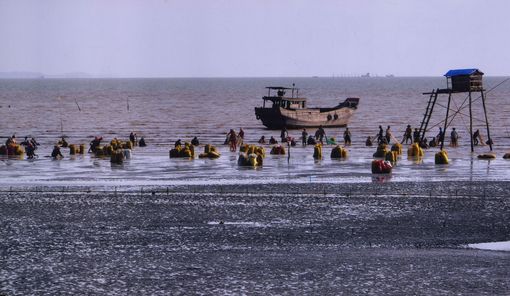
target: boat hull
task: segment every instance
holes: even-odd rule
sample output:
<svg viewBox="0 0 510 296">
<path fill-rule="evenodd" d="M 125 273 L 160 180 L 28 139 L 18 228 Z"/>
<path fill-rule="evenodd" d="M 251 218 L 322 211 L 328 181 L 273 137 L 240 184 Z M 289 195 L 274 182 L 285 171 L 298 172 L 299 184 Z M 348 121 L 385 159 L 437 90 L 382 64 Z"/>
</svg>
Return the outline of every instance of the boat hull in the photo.
<svg viewBox="0 0 510 296">
<path fill-rule="evenodd" d="M 357 107 L 343 107 L 323 109 L 298 109 L 294 110 L 290 109 L 285 109 L 280 107 L 272 108 L 267 108 L 257 107 L 255 109 L 256 117 L 261 120 L 263 125 L 270 129 L 294 128 L 295 129 L 300 128 L 317 127 L 321 126 L 326 127 L 345 127 L 349 122 L 356 108 Z"/>
</svg>

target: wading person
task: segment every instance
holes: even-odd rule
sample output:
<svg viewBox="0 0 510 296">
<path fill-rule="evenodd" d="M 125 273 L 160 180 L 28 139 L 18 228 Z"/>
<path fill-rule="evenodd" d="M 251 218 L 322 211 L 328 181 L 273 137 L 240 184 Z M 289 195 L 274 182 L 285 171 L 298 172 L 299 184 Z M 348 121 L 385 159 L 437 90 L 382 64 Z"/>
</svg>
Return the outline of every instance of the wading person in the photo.
<svg viewBox="0 0 510 296">
<path fill-rule="evenodd" d="M 326 135 L 325 130 L 324 130 L 322 125 L 320 125 L 320 126 L 316 133 L 316 138 L 318 138 L 318 139 L 322 146 L 323 143 L 323 140 Z"/>
<path fill-rule="evenodd" d="M 199 146 L 199 141 L 197 137 L 196 136 L 191 140 L 191 144 L 194 146 Z"/>
<path fill-rule="evenodd" d="M 308 133 L 307 132 L 305 128 L 303 128 L 302 135 L 302 146 L 306 146 L 307 144 Z"/>
<path fill-rule="evenodd" d="M 345 130 L 343 135 L 344 139 L 344 145 L 346 146 L 351 145 L 351 132 L 350 132 L 348 127 L 346 127 L 346 130 Z"/>
<path fill-rule="evenodd" d="M 60 147 L 66 148 L 70 145 L 68 143 L 65 139 L 65 137 L 61 137 L 61 141 L 60 139 L 59 144 L 62 146 Z"/>
<path fill-rule="evenodd" d="M 479 145 L 480 133 L 478 129 L 473 133 L 473 144 L 475 145 Z"/>
<path fill-rule="evenodd" d="M 419 143 L 420 139 L 420 133 L 418 129 L 419 128 L 415 128 L 413 134 L 413 142 L 415 143 Z"/>
<path fill-rule="evenodd" d="M 35 147 L 28 141 L 26 145 L 25 144 L 25 148 L 27 156 L 28 159 L 32 159 L 36 156 L 35 153 Z"/>
<path fill-rule="evenodd" d="M 440 144 L 444 145 L 444 132 L 440 126 L 439 128 L 439 132 L 436 137 L 436 141 L 438 145 Z"/>
<path fill-rule="evenodd" d="M 287 141 L 288 133 L 287 128 L 285 127 L 283 127 L 281 131 L 280 138 L 281 138 L 281 142 L 283 143 Z"/>
<path fill-rule="evenodd" d="M 237 149 L 237 137 L 236 133 L 232 128 L 228 134 L 227 133 L 228 139 L 230 150 L 231 152 L 235 152 Z"/>
<path fill-rule="evenodd" d="M 36 140 L 33 136 L 30 141 L 30 142 L 34 147 L 35 150 L 37 150 L 37 146 L 41 145 L 36 141 Z"/>
<path fill-rule="evenodd" d="M 377 140 L 378 144 L 382 144 L 383 142 L 384 136 L 383 138 L 384 131 L 381 125 L 379 125 L 379 131 L 377 135 Z"/>
<path fill-rule="evenodd" d="M 258 141 L 259 144 L 266 144 L 265 137 L 266 136 L 261 136 L 261 137 Z"/>
<path fill-rule="evenodd" d="M 62 153 L 61 155 L 60 147 L 57 145 L 55 145 L 53 150 L 51 154 L 51 157 L 54 159 L 64 158 L 63 157 Z"/>
<path fill-rule="evenodd" d="M 136 138 L 136 134 L 132 132 L 131 132 L 129 136 L 130 142 L 132 142 L 132 144 L 134 147 L 137 143 Z"/>
<path fill-rule="evenodd" d="M 458 145 L 458 133 L 456 132 L 456 128 L 452 128 L 451 137 L 451 146 L 453 147 L 457 147 Z"/>
<path fill-rule="evenodd" d="M 387 128 L 385 134 L 386 143 L 389 144 L 390 144 L 392 136 L 392 132 L 391 131 L 390 126 L 387 126 Z"/>
<path fill-rule="evenodd" d="M 145 143 L 144 137 L 141 137 L 139 142 L 139 146 L 141 147 L 145 147 L 146 145 L 146 141 Z"/>
<path fill-rule="evenodd" d="M 372 141 L 372 137 L 368 136 L 365 143 L 366 146 L 369 147 L 373 145 Z"/>
<path fill-rule="evenodd" d="M 101 143 L 102 137 L 98 137 L 96 136 L 90 143 L 89 153 L 90 152 L 95 152 L 100 145 Z"/>
<path fill-rule="evenodd" d="M 238 139 L 237 143 L 239 146 L 243 145 L 244 141 L 244 136 L 245 134 L 243 129 L 241 127 L 238 134 Z"/>
<path fill-rule="evenodd" d="M 411 125 L 407 125 L 407 127 L 404 133 L 403 139 L 401 143 L 402 144 L 408 144 L 408 141 L 413 142 L 412 134 L 412 130 Z"/>
</svg>

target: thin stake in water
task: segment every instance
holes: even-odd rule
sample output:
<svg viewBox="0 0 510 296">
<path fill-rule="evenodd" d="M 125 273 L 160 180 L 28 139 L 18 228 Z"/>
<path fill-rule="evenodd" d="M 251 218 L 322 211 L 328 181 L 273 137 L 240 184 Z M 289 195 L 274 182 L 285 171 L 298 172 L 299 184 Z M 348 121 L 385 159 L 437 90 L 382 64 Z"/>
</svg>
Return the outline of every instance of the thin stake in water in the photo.
<svg viewBox="0 0 510 296">
<path fill-rule="evenodd" d="M 63 115 L 62 98 L 61 96 L 58 97 L 59 103 L 60 120 L 61 134 L 62 136 L 63 134 Z"/>
<path fill-rule="evenodd" d="M 75 97 L 75 102 L 77 106 L 79 111 L 81 112 L 81 109 L 78 103 L 76 98 Z"/>
</svg>

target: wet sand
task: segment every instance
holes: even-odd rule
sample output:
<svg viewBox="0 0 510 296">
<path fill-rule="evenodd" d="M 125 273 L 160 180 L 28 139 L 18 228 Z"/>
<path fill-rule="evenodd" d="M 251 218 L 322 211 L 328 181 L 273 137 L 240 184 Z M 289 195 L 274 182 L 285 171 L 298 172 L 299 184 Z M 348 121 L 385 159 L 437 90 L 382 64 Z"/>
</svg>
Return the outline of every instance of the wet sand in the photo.
<svg viewBox="0 0 510 296">
<path fill-rule="evenodd" d="M 300 294 L 441 295 L 506 295 L 510 289 L 510 253 L 467 249 L 463 246 L 469 243 L 510 240 L 510 186 L 507 182 L 374 182 L 362 184 L 327 184 L 178 186 L 112 190 L 75 188 L 62 192 L 57 188 L 21 188 L 0 192 L 0 294 L 14 295 L 43 294 Z"/>
</svg>

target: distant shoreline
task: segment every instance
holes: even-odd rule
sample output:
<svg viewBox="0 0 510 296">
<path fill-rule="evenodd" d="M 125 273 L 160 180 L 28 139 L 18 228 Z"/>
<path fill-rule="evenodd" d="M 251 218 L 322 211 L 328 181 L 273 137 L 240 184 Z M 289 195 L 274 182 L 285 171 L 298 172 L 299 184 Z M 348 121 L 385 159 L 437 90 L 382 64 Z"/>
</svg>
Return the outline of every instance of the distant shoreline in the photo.
<svg viewBox="0 0 510 296">
<path fill-rule="evenodd" d="M 269 76 L 237 76 L 233 77 L 225 76 L 195 77 L 167 77 L 163 76 L 153 77 L 123 77 L 107 76 L 73 77 L 69 77 L 54 75 L 56 76 L 32 77 L 6 77 L 0 75 L 0 81 L 3 80 L 78 80 L 82 79 L 86 80 L 107 79 L 127 79 L 125 80 L 134 79 L 381 79 L 388 80 L 392 79 L 436 78 L 441 79 L 445 77 L 441 76 L 395 76 L 391 77 L 379 76 L 368 77 L 354 76 L 337 76 L 333 77 L 329 76 Z M 510 77 L 510 75 L 493 75 L 495 76 L 486 75 L 485 78 L 503 78 Z"/>
</svg>

